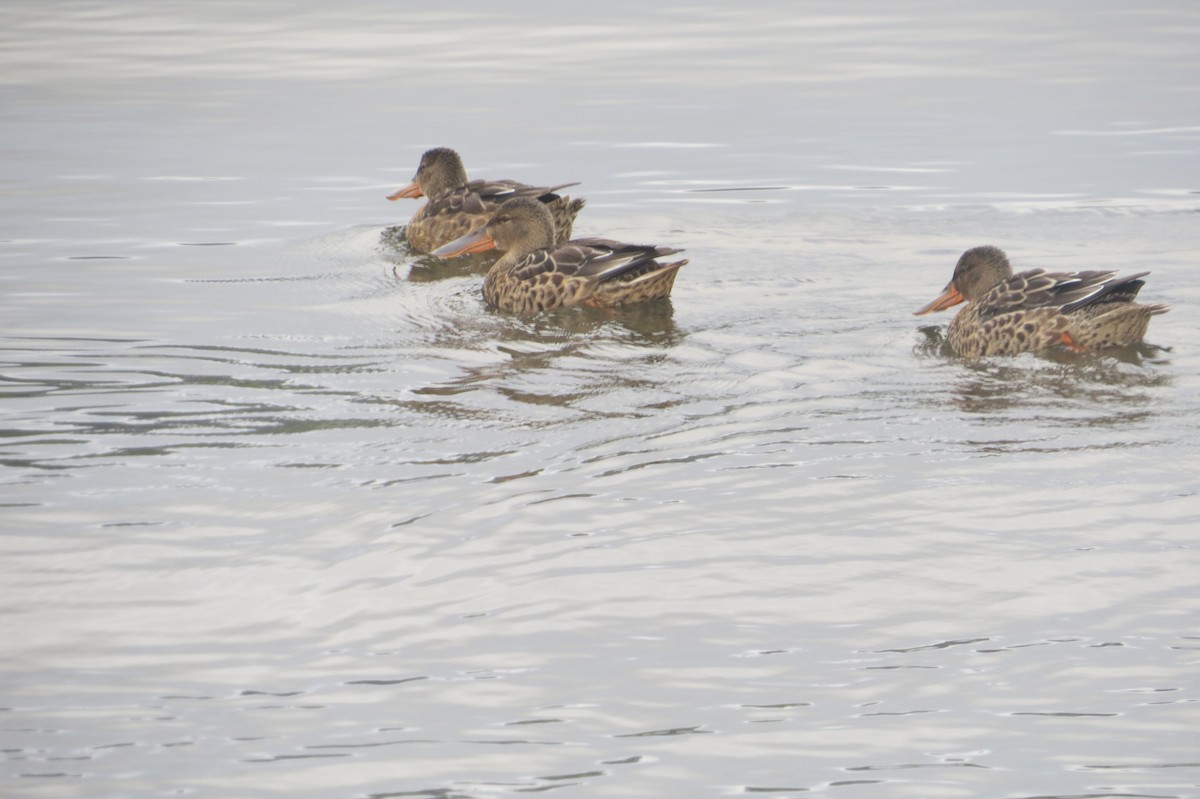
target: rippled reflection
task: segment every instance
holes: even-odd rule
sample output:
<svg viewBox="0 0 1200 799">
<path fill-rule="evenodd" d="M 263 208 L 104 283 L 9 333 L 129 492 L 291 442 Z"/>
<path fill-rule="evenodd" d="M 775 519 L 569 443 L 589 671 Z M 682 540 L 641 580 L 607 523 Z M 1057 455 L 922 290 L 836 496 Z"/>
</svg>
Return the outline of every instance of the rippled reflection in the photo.
<svg viewBox="0 0 1200 799">
<path fill-rule="evenodd" d="M 974 361 L 957 358 L 946 342 L 942 327 L 922 327 L 922 340 L 913 350 L 920 356 L 944 359 L 961 373 L 952 395 L 954 403 L 965 412 L 989 416 L 1006 411 L 1048 411 L 1050 418 L 1061 416 L 1086 425 L 1117 426 L 1145 421 L 1154 413 L 1154 390 L 1172 386 L 1173 376 L 1166 348 L 1144 343 L 1100 353 L 1053 352 L 1009 358 L 996 357 Z M 1081 418 L 1080 411 L 1090 407 L 1097 411 L 1096 415 Z"/>
<path fill-rule="evenodd" d="M 3 4 L 6 154 L 0 263 L 0 638 L 0 794 L 16 796 L 497 797 L 529 793 L 656 798 L 744 794 L 847 797 L 1192 796 L 1195 792 L 1198 445 L 1195 186 L 1195 4 L 884 4 L 612 5 L 601 15 L 564 4 L 406 8 L 367 0 L 352 7 L 104 3 Z M 671 302 L 523 318 L 489 311 L 479 292 L 489 259 L 413 259 L 394 233 L 409 212 L 383 200 L 428 146 L 456 146 L 480 175 L 569 174 L 589 201 L 577 234 L 673 243 L 689 253 Z M 1153 269 L 1155 298 L 1176 307 L 1152 327 L 1152 346 L 1119 353 L 963 361 L 944 350 L 944 324 L 920 329 L 910 314 L 966 247 L 987 242 L 1049 269 Z"/>
</svg>

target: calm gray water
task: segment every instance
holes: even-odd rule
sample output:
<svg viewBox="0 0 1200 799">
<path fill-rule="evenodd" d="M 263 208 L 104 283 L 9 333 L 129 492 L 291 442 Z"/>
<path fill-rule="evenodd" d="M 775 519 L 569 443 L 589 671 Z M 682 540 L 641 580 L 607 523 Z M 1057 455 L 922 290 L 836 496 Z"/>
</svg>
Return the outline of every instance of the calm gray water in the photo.
<svg viewBox="0 0 1200 799">
<path fill-rule="evenodd" d="M 295 3 L 48 2 L 0 7 L 0 301 L 3 457 L 0 468 L 0 795 L 7 797 L 504 797 L 545 791 L 561 797 L 1200 797 L 1200 327 L 1200 59 L 1200 10 L 1194 2 L 820 2 L 536 4 Z M 432 145 L 455 146 L 475 175 L 582 184 L 588 204 L 575 232 L 685 247 L 690 258 L 669 305 L 521 320 L 483 307 L 479 261 L 438 264 L 379 247 L 380 230 L 408 218 L 417 204 L 385 202 Z M 943 287 L 960 251 L 987 242 L 1006 248 L 1019 268 L 1152 270 L 1143 298 L 1174 307 L 1153 322 L 1146 346 L 1117 356 L 956 360 L 942 348 L 948 318 L 909 315 Z"/>
</svg>

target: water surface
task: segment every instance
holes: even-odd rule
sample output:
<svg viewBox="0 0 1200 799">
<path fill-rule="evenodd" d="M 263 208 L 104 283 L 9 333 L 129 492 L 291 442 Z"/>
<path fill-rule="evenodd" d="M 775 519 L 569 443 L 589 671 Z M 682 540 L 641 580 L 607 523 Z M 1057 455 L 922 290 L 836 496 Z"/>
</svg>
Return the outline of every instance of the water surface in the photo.
<svg viewBox="0 0 1200 799">
<path fill-rule="evenodd" d="M 0 10 L 4 178 L 0 263 L 3 401 L 0 718 L 3 794 L 24 797 L 497 797 L 549 791 L 559 796 L 1188 797 L 1200 794 L 1196 529 L 1200 520 L 1200 340 L 1195 321 L 1200 76 L 1193 53 L 1200 15 L 1189 3 L 856 4 L 615 5 L 598 14 L 560 4 L 463 4 L 444 10 L 371 2 L 344 5 L 61 2 Z M 430 145 L 456 146 L 474 175 L 584 184 L 577 233 L 683 246 L 690 257 L 670 302 L 610 314 L 573 312 L 526 319 L 489 312 L 478 293 L 484 261 L 440 264 L 379 246 L 380 231 L 416 208 L 384 201 Z M 943 287 L 960 251 L 983 242 L 1003 246 L 1020 268 L 1152 270 L 1143 298 L 1174 307 L 1153 322 L 1146 346 L 1110 355 L 961 360 L 945 352 L 943 317 L 910 316 Z"/>
</svg>

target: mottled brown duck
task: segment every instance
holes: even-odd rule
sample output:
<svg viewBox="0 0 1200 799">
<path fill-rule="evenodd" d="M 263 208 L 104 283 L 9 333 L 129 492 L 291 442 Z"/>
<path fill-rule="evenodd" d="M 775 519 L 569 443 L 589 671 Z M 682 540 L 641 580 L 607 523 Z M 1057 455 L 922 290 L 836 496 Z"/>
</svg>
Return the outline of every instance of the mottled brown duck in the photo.
<svg viewBox="0 0 1200 799">
<path fill-rule="evenodd" d="M 678 253 L 679 249 L 650 245 L 629 244 L 601 238 L 575 239 L 562 246 L 556 246 L 553 219 L 545 205 L 532 198 L 516 198 L 506 201 L 485 225 L 434 251 L 434 256 L 449 257 L 496 248 L 504 252 L 485 276 L 482 292 L 486 301 L 499 310 L 526 314 L 572 306 L 608 307 L 666 298 L 670 295 L 677 272 L 688 260 L 664 263 L 655 259 Z"/>
<path fill-rule="evenodd" d="M 1134 302 L 1147 271 L 1120 277 L 1113 271 L 1089 271 L 1056 274 L 1039 268 L 1014 274 L 1005 252 L 994 246 L 981 246 L 966 251 L 958 260 L 952 278 L 940 296 L 913 313 L 920 315 L 945 309 L 966 301 L 968 305 L 953 318 L 947 333 L 948 344 L 961 356 L 974 357 L 1034 352 L 1061 346 L 1079 352 L 1126 346 L 1143 340 L 1151 316 L 1167 312 L 1166 304 L 1145 305 Z"/>
<path fill-rule="evenodd" d="M 428 253 L 440 246 L 486 223 L 504 201 L 516 197 L 532 197 L 547 205 L 553 217 L 559 237 L 558 243 L 564 243 L 569 239 L 575 217 L 585 204 L 585 200 L 558 194 L 558 190 L 579 184 L 575 182 L 551 186 L 533 186 L 510 180 L 469 180 L 458 152 L 448 148 L 435 148 L 424 152 L 412 182 L 388 196 L 388 200 L 427 197 L 427 202 L 419 208 L 403 230 L 410 252 Z M 395 241 L 397 229 L 389 228 L 383 233 L 386 241 Z"/>
</svg>

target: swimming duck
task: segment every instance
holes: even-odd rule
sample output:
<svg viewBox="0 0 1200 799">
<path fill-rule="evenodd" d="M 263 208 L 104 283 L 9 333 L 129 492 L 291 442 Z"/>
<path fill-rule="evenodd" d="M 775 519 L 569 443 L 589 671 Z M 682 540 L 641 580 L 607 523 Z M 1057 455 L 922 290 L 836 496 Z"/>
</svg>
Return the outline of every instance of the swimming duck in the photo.
<svg viewBox="0 0 1200 799">
<path fill-rule="evenodd" d="M 965 251 L 958 261 L 951 280 L 941 295 L 913 313 L 917 315 L 943 310 L 964 301 L 970 304 L 953 318 L 946 336 L 951 347 L 965 358 L 1039 351 L 1059 344 L 1077 352 L 1124 346 L 1142 340 L 1151 316 L 1167 312 L 1167 305 L 1144 305 L 1134 302 L 1147 271 L 1119 278 L 1114 271 L 1088 271 L 1056 274 L 1039 268 L 1014 274 L 1005 252 L 995 246 L 982 246 Z"/>
<path fill-rule="evenodd" d="M 513 197 L 533 197 L 548 205 L 553 215 L 560 244 L 569 239 L 574 219 L 586 201 L 557 194 L 558 190 L 579 184 L 575 182 L 551 186 L 533 186 L 509 180 L 469 180 L 458 152 L 448 148 L 433 148 L 423 154 L 412 183 L 387 196 L 389 200 L 426 197 L 430 198 L 414 215 L 404 230 L 410 251 L 426 253 L 486 223 L 502 202 Z M 386 230 L 385 237 L 392 238 Z"/>
<path fill-rule="evenodd" d="M 601 238 L 582 238 L 557 246 L 552 215 L 544 204 L 526 196 L 507 200 L 483 226 L 435 250 L 432 254 L 444 258 L 496 248 L 505 253 L 492 265 L 483 282 L 484 300 L 501 311 L 531 313 L 572 306 L 607 307 L 669 297 L 677 272 L 688 260 L 660 264 L 657 258 L 679 253 L 679 249 L 648 245 L 628 244 Z"/>
</svg>

